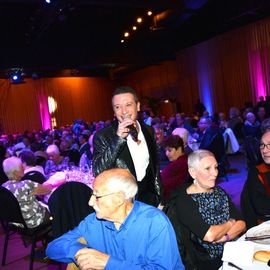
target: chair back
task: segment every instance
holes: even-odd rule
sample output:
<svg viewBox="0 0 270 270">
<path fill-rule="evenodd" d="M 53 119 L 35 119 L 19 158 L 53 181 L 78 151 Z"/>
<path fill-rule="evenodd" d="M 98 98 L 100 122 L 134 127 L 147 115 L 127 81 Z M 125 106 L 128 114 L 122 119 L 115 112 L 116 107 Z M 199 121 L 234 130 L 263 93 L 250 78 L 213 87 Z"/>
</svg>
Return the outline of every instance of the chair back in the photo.
<svg viewBox="0 0 270 270">
<path fill-rule="evenodd" d="M 51 214 L 53 218 L 52 224 L 53 232 L 53 236 L 56 238 L 60 236 L 64 233 L 72 229 L 78 225 L 85 217 L 94 211 L 94 209 L 88 205 L 89 200 L 92 193 L 91 188 L 84 184 L 79 182 L 67 182 L 56 189 L 52 194 L 49 199 L 48 203 Z"/>
<path fill-rule="evenodd" d="M 262 163 L 263 162 L 259 146 L 260 142 L 261 141 L 256 138 L 251 136 L 246 136 L 244 139 L 244 143 L 248 165 L 249 167 L 254 166 L 255 166 Z"/>
<path fill-rule="evenodd" d="M 0 187 L 0 220 L 6 222 L 20 223 L 21 224 L 26 228 L 27 228 L 27 226 L 23 217 L 21 211 L 19 204 L 16 198 L 12 192 L 5 188 L 1 186 Z"/>
</svg>

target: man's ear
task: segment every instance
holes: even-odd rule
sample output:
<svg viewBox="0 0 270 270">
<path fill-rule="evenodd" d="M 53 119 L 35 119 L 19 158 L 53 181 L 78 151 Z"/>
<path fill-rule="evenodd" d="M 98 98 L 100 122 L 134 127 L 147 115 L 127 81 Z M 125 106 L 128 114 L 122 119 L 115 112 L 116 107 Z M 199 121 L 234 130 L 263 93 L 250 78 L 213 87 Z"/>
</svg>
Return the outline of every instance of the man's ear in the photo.
<svg viewBox="0 0 270 270">
<path fill-rule="evenodd" d="M 140 102 L 138 100 L 137 105 L 137 110 L 139 113 L 140 109 Z"/>
<path fill-rule="evenodd" d="M 121 205 L 123 204 L 125 200 L 125 197 L 124 193 L 120 192 L 119 191 L 119 196 L 117 196 L 118 200 L 118 204 Z"/>
</svg>

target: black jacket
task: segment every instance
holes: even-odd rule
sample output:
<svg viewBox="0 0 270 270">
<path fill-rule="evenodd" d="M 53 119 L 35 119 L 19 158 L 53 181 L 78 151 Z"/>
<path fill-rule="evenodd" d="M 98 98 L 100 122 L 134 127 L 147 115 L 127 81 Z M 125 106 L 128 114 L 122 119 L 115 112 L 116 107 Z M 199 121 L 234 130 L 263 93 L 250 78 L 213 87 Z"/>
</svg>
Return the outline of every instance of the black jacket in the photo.
<svg viewBox="0 0 270 270">
<path fill-rule="evenodd" d="M 126 139 L 123 139 L 116 134 L 118 126 L 118 122 L 114 121 L 112 125 L 101 130 L 95 134 L 93 142 L 94 146 L 93 161 L 93 171 L 95 176 L 96 176 L 105 170 L 115 168 L 122 168 L 127 169 L 136 177 L 135 167 L 128 147 Z M 161 202 L 161 189 L 159 165 L 158 156 L 158 152 L 153 128 L 141 122 L 140 121 L 141 128 L 147 144 L 149 153 L 150 159 L 145 178 L 141 182 L 137 182 L 139 189 L 136 199 L 149 204 L 156 206 Z"/>
</svg>

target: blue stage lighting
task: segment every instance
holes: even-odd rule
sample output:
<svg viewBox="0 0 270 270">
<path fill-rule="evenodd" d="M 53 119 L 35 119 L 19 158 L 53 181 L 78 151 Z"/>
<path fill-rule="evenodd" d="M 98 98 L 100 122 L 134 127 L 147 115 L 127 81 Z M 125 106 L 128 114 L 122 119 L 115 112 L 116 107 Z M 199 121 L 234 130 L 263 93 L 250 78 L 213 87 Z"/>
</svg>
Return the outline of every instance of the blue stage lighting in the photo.
<svg viewBox="0 0 270 270">
<path fill-rule="evenodd" d="M 10 77 L 11 83 L 15 84 L 24 83 L 23 75 L 19 72 L 15 72 L 17 73 L 12 73 Z"/>
<path fill-rule="evenodd" d="M 12 78 L 13 81 L 17 81 L 18 80 L 18 76 L 17 75 L 13 75 Z"/>
</svg>

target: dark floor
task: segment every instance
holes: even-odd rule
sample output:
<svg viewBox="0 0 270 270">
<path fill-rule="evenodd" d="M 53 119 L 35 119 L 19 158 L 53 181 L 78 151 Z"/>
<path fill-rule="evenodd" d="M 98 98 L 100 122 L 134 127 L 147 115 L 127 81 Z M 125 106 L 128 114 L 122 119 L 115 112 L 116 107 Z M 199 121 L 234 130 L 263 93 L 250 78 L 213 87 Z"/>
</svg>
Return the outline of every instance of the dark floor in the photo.
<svg viewBox="0 0 270 270">
<path fill-rule="evenodd" d="M 228 179 L 227 182 L 225 178 L 219 179 L 218 184 L 228 192 L 236 206 L 239 207 L 239 202 L 240 194 L 246 179 L 247 171 L 246 164 L 246 160 L 243 155 L 239 154 L 234 156 L 229 156 L 230 169 L 227 175 Z M 14 235 L 10 241 L 7 257 L 7 266 L 0 266 L 0 269 L 7 270 L 29 270 L 29 261 L 28 256 L 30 252 L 30 247 L 26 248 L 23 245 L 22 241 L 18 235 Z M 54 263 L 43 263 L 37 260 L 34 263 L 34 270 L 41 269 L 54 270 L 59 269 L 59 265 Z M 3 245 L 4 240 L 3 233 L 0 226 L 0 256 L 2 261 Z M 63 270 L 66 268 L 65 265 L 61 265 Z"/>
</svg>

